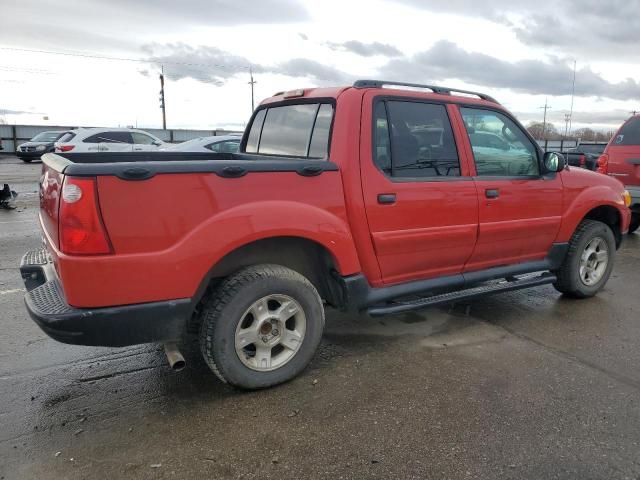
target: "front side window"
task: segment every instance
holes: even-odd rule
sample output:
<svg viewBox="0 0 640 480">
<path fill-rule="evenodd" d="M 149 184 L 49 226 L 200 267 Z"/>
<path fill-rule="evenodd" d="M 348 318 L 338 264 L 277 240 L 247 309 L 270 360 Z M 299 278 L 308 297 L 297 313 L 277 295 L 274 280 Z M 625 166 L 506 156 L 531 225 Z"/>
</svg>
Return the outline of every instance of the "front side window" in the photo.
<svg viewBox="0 0 640 480">
<path fill-rule="evenodd" d="M 444 105 L 405 101 L 390 100 L 377 102 L 374 109 L 374 162 L 383 172 L 393 177 L 408 178 L 435 177 L 460 177 L 460 164 L 450 122 Z"/>
<path fill-rule="evenodd" d="M 307 104 L 292 104 L 262 109 L 256 115 L 250 129 L 245 150 L 249 153 L 256 153 L 268 155 L 276 155 L 311 158 L 328 158 L 329 135 L 333 114 L 333 106 L 329 104 L 309 103 Z"/>
<path fill-rule="evenodd" d="M 148 135 L 137 132 L 132 132 L 131 134 L 133 139 L 133 143 L 136 144 L 151 145 L 152 143 L 153 145 L 156 140 Z"/>
<path fill-rule="evenodd" d="M 240 140 L 232 140 L 230 141 L 224 141 L 220 142 L 212 143 L 206 146 L 209 150 L 218 153 L 234 153 L 238 152 Z"/>
<path fill-rule="evenodd" d="M 540 174 L 537 149 L 531 141 L 524 133 L 511 119 L 500 113 L 488 110 L 469 108 L 460 108 L 468 136 L 471 144 L 478 176 L 537 176 Z"/>
</svg>

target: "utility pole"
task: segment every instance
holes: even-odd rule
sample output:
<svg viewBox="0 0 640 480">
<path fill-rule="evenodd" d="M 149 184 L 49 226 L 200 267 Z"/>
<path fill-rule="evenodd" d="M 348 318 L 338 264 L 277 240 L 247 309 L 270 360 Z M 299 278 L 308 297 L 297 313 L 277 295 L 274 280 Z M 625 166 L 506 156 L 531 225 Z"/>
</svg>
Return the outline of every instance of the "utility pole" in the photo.
<svg viewBox="0 0 640 480">
<path fill-rule="evenodd" d="M 568 133 L 568 129 L 569 123 L 571 119 L 571 114 L 569 113 L 565 113 L 565 130 L 564 137 L 567 138 Z"/>
<path fill-rule="evenodd" d="M 552 108 L 552 107 L 548 105 L 548 98 L 545 98 L 545 105 L 538 108 L 544 109 L 544 113 L 543 122 L 542 132 L 541 136 L 542 136 L 541 140 L 545 139 L 546 124 L 547 114 L 547 110 Z"/>
<path fill-rule="evenodd" d="M 254 85 L 258 82 L 254 80 L 252 72 L 252 68 L 250 66 L 250 81 L 247 83 L 250 84 L 251 90 L 251 106 L 252 114 L 255 109 L 254 96 Z"/>
<path fill-rule="evenodd" d="M 166 113 L 165 104 L 164 81 L 164 69 L 162 65 L 161 69 L 161 73 L 159 77 L 160 79 L 160 87 L 161 85 L 159 101 L 160 99 L 160 107 L 162 111 L 162 118 L 163 130 L 166 130 Z"/>
<path fill-rule="evenodd" d="M 570 135 L 572 128 L 572 117 L 574 105 L 575 88 L 576 76 L 576 70 L 577 62 L 574 58 L 573 79 L 572 85 L 571 104 L 569 118 L 569 125 L 568 132 Z"/>
</svg>

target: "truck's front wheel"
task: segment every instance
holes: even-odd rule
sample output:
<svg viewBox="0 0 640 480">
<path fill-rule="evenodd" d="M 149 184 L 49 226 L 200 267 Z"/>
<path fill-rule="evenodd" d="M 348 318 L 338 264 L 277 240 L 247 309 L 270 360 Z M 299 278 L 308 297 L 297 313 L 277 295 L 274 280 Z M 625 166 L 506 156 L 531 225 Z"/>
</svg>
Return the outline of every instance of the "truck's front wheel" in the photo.
<svg viewBox="0 0 640 480">
<path fill-rule="evenodd" d="M 615 237 L 610 227 L 601 222 L 592 220 L 583 220 L 574 233 L 569 243 L 569 250 L 561 267 L 556 272 L 557 280 L 554 285 L 557 290 L 568 296 L 576 298 L 586 298 L 595 295 L 606 283 L 612 271 L 616 249 Z"/>
<path fill-rule="evenodd" d="M 266 388 L 289 380 L 299 374 L 310 362 L 321 339 L 324 326 L 324 310 L 321 299 L 316 289 L 305 277 L 290 269 L 277 265 L 257 265 L 242 270 L 224 280 L 206 301 L 202 310 L 202 323 L 200 331 L 200 345 L 205 360 L 213 372 L 222 380 L 239 388 L 252 389 Z"/>
</svg>

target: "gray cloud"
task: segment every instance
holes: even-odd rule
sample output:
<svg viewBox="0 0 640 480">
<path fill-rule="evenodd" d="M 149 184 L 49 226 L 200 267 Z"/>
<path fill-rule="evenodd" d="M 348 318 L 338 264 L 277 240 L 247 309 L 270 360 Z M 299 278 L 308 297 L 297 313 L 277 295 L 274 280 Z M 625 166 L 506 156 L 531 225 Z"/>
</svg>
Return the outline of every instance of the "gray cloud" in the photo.
<svg viewBox="0 0 640 480">
<path fill-rule="evenodd" d="M 366 43 L 355 40 L 351 40 L 342 43 L 328 42 L 325 44 L 333 50 L 350 52 L 362 56 L 367 57 L 379 55 L 390 57 L 394 57 L 403 56 L 399 49 L 391 45 L 378 42 Z"/>
<path fill-rule="evenodd" d="M 185 0 L 178 2 L 174 0 L 114 0 L 107 2 L 100 0 L 66 0 L 64 8 L 48 0 L 21 0 L 2 3 L 2 18 L 7 19 L 0 29 L 0 43 L 25 47 L 77 49 L 98 51 L 129 50 L 135 48 L 136 40 L 141 36 L 161 38 L 168 33 L 180 32 L 190 27 L 262 24 L 277 24 L 307 21 L 309 17 L 307 10 L 298 0 L 262 0 L 254 2 L 231 0 Z"/>
<path fill-rule="evenodd" d="M 637 46 L 640 39 L 640 0 L 611 0 L 604 2 L 593 0 L 570 0 L 556 4 L 560 11 L 551 11 L 544 13 L 533 13 L 524 19 L 521 25 L 514 27 L 515 34 L 523 43 L 555 48 L 573 54 L 589 54 L 590 57 L 597 56 L 610 59 L 624 57 L 636 59 L 640 58 Z"/>
<path fill-rule="evenodd" d="M 431 49 L 417 54 L 410 58 L 396 59 L 390 61 L 380 71 L 388 78 L 421 83 L 457 79 L 469 83 L 489 87 L 510 89 L 521 93 L 556 95 L 571 95 L 572 67 L 564 60 L 553 57 L 546 62 L 539 60 L 524 60 L 512 63 L 481 53 L 470 53 L 447 41 L 440 41 L 433 45 Z M 621 100 L 640 99 L 640 84 L 631 78 L 619 83 L 609 82 L 600 75 L 586 66 L 577 72 L 576 96 L 594 96 Z"/>
<path fill-rule="evenodd" d="M 526 44 L 555 49 L 565 55 L 597 57 L 610 59 L 612 55 L 617 58 L 624 57 L 635 59 L 640 57 L 637 47 L 640 36 L 640 0 L 565 0 L 560 2 L 556 0 L 485 0 L 481 2 L 474 0 L 449 0 L 445 2 L 434 0 L 395 0 L 396 2 L 433 12 L 450 13 L 471 17 L 485 18 L 511 27 L 520 41 Z"/>
<path fill-rule="evenodd" d="M 248 73 L 251 62 L 246 58 L 225 52 L 215 47 L 205 46 L 193 47 L 184 43 L 159 45 L 155 44 L 143 45 L 142 50 L 149 55 L 150 61 L 164 66 L 165 75 L 170 79 L 175 80 L 190 78 L 220 86 L 228 79 L 239 73 Z M 262 67 L 254 64 L 253 69 L 256 73 L 263 72 Z M 140 71 L 144 75 L 149 75 L 147 71 Z"/>
<path fill-rule="evenodd" d="M 337 84 L 341 84 L 348 83 L 352 77 L 348 74 L 337 69 L 315 61 L 304 58 L 294 58 L 269 69 L 273 73 L 277 73 L 294 77 L 308 77 L 315 81 L 318 85 Z"/>
<path fill-rule="evenodd" d="M 160 45 L 156 44 L 142 46 L 142 50 L 149 55 L 149 61 L 158 64 L 164 65 L 165 74 L 169 79 L 177 80 L 188 78 L 221 86 L 229 79 L 238 74 L 248 74 L 250 66 L 254 73 L 271 73 L 285 75 L 293 77 L 307 77 L 319 85 L 340 84 L 350 81 L 353 77 L 335 68 L 310 59 L 302 58 L 294 58 L 275 65 L 263 65 L 252 63 L 246 58 L 225 52 L 215 47 L 204 46 L 194 47 L 181 43 Z M 147 76 L 151 74 L 148 70 L 140 70 L 141 74 Z"/>
</svg>

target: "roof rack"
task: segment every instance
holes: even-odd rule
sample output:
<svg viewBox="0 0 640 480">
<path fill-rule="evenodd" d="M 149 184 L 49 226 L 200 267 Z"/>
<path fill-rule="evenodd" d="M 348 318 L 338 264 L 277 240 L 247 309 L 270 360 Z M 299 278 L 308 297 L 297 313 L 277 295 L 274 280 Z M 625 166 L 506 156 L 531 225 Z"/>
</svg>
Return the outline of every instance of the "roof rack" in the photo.
<svg viewBox="0 0 640 480">
<path fill-rule="evenodd" d="M 484 100 L 498 104 L 498 102 L 491 96 L 481 93 L 459 89 L 453 88 L 430 85 L 417 84 L 401 82 L 376 80 L 356 80 L 353 85 L 354 88 L 384 88 L 384 86 L 397 86 L 428 89 L 437 94 L 450 95 L 454 93 L 460 93 L 466 95 L 472 95 Z"/>
</svg>

